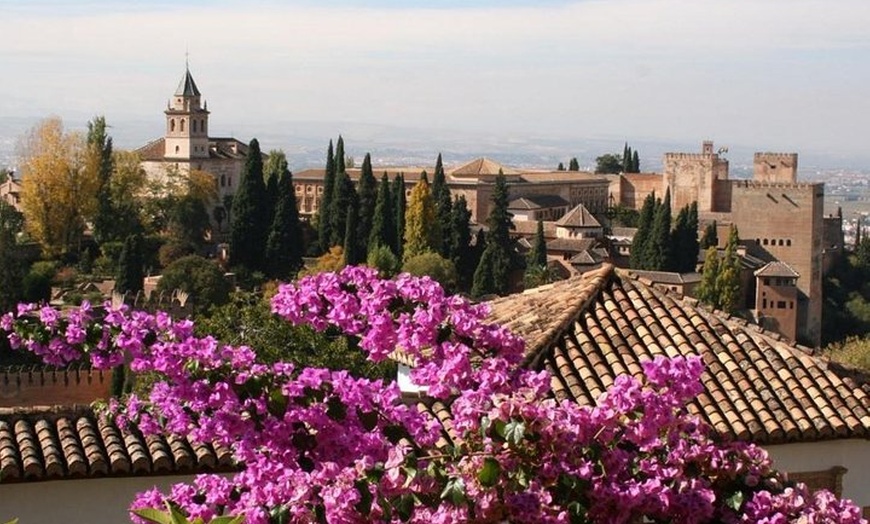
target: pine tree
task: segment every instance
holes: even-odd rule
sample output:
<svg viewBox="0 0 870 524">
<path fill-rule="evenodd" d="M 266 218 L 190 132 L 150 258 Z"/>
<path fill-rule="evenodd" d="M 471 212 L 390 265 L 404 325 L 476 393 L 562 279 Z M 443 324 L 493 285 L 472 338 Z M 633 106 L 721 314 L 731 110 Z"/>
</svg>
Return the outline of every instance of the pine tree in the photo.
<svg viewBox="0 0 870 524">
<path fill-rule="evenodd" d="M 427 179 L 424 172 L 412 190 L 409 198 L 405 215 L 405 223 L 403 261 L 417 256 L 427 252 L 438 252 L 441 245 L 441 240 L 438 235 L 438 228 L 431 226 L 436 220 L 435 203 Z"/>
<path fill-rule="evenodd" d="M 439 153 L 436 162 L 431 190 L 433 199 L 435 205 L 436 219 L 432 226 L 438 229 L 437 233 L 441 240 L 437 250 L 444 258 L 450 259 L 450 250 L 449 246 L 450 240 L 451 215 L 452 199 L 443 167 L 441 154 Z"/>
<path fill-rule="evenodd" d="M 87 169 L 95 171 L 98 182 L 97 197 L 97 209 L 93 220 L 94 238 L 100 243 L 117 239 L 117 214 L 112 198 L 111 187 L 111 178 L 114 170 L 113 149 L 112 137 L 108 136 L 106 122 L 104 116 L 99 116 L 88 122 L 87 143 L 88 152 Z"/>
<path fill-rule="evenodd" d="M 572 157 L 569 163 L 568 171 L 579 171 L 579 163 L 576 157 Z"/>
<path fill-rule="evenodd" d="M 546 241 L 544 235 L 543 221 L 540 218 L 537 223 L 537 229 L 531 249 L 528 256 L 528 266 L 547 266 L 546 245 Z"/>
<path fill-rule="evenodd" d="M 403 242 L 405 234 L 405 224 L 406 200 L 404 174 L 400 173 L 394 178 L 393 185 L 393 193 L 396 231 L 395 236 L 395 244 L 393 248 L 399 260 L 403 260 Z"/>
<path fill-rule="evenodd" d="M 263 212 L 263 203 L 266 199 L 263 177 L 263 162 L 258 141 L 254 138 L 250 143 L 239 187 L 233 199 L 230 248 L 230 267 L 240 267 L 252 272 L 263 270 L 266 239 L 270 224 L 265 223 L 266 216 Z"/>
<path fill-rule="evenodd" d="M 671 251 L 671 217 L 670 194 L 669 190 L 666 194 L 664 201 L 657 201 L 655 206 L 654 217 L 650 235 L 647 239 L 644 246 L 645 252 L 644 256 L 646 269 L 654 271 L 664 271 L 670 269 Z"/>
<path fill-rule="evenodd" d="M 646 269 L 648 266 L 646 258 L 647 252 L 647 242 L 651 235 L 655 213 L 656 205 L 656 200 L 654 194 L 650 193 L 645 199 L 639 216 L 638 227 L 631 244 L 630 265 L 631 269 Z"/>
<path fill-rule="evenodd" d="M 115 281 L 115 290 L 120 293 L 129 293 L 133 296 L 144 288 L 144 264 L 143 241 L 142 237 L 138 233 L 127 237 L 125 240 L 119 257 L 117 273 Z"/>
<path fill-rule="evenodd" d="M 324 178 L 324 184 L 323 193 L 320 200 L 318 215 L 318 235 L 320 251 L 324 252 L 329 249 L 332 236 L 331 222 L 329 218 L 329 213 L 335 184 L 336 172 L 332 140 L 330 140 L 328 148 Z"/>
<path fill-rule="evenodd" d="M 488 230 L 486 247 L 474 276 L 473 292 L 475 296 L 492 293 L 505 294 L 509 288 L 509 278 L 512 267 L 512 242 L 510 238 L 510 230 L 513 226 L 512 221 L 512 215 L 508 210 L 509 196 L 506 180 L 501 170 L 496 178 L 492 196 L 492 207 L 487 222 Z"/>
<path fill-rule="evenodd" d="M 468 290 L 471 284 L 476 266 L 476 262 L 473 250 L 470 248 L 471 238 L 470 221 L 471 215 L 464 196 L 460 195 L 451 207 L 449 243 L 449 258 L 453 263 L 457 271 L 459 289 Z"/>
<path fill-rule="evenodd" d="M 292 278 L 301 268 L 304 250 L 302 230 L 299 218 L 292 175 L 288 170 L 283 173 L 278 184 L 275 210 L 266 245 L 266 255 L 267 273 L 271 278 L 282 279 Z"/>
<path fill-rule="evenodd" d="M 560 161 L 557 167 L 557 171 L 564 171 L 566 170 L 564 164 L 561 162 Z"/>
<path fill-rule="evenodd" d="M 366 153 L 365 157 L 362 164 L 358 188 L 358 205 L 359 203 L 356 237 L 358 242 L 357 251 L 363 259 L 368 251 L 368 245 L 374 217 L 378 190 L 377 183 L 372 170 L 370 153 Z"/>
<path fill-rule="evenodd" d="M 396 233 L 395 217 L 395 213 L 393 209 L 393 200 L 388 177 L 385 172 L 382 176 L 378 191 L 372 222 L 372 227 L 368 241 L 368 252 L 370 253 L 379 246 L 386 247 L 393 251 L 396 243 L 395 237 Z"/>
</svg>

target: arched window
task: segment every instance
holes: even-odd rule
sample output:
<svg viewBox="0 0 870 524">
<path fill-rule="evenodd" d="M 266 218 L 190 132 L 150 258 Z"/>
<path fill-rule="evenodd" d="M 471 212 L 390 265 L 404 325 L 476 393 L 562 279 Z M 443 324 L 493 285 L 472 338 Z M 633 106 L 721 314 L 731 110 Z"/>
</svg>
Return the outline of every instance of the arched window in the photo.
<svg viewBox="0 0 870 524">
<path fill-rule="evenodd" d="M 202 133 L 206 133 L 206 120 L 202 118 L 200 126 L 200 130 Z"/>
<path fill-rule="evenodd" d="M 178 152 L 179 154 L 180 148 L 177 144 L 175 147 L 175 151 L 176 155 Z"/>
<path fill-rule="evenodd" d="M 175 121 L 176 120 L 172 119 L 170 121 L 170 131 L 173 132 L 175 131 Z"/>
<path fill-rule="evenodd" d="M 182 119 L 180 121 L 180 131 L 183 132 L 185 131 L 185 121 L 186 120 Z"/>
<path fill-rule="evenodd" d="M 192 120 L 192 132 L 195 133 L 197 132 L 197 120 L 193 119 L 195 120 Z"/>
<path fill-rule="evenodd" d="M 221 175 L 221 187 L 225 187 L 226 185 L 226 177 L 225 175 Z"/>
</svg>

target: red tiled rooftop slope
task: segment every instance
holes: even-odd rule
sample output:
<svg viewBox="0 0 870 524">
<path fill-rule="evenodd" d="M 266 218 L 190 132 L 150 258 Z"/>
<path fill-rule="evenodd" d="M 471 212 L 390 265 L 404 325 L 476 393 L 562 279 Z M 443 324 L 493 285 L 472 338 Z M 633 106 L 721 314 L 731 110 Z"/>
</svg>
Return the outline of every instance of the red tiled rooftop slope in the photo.
<svg viewBox="0 0 870 524">
<path fill-rule="evenodd" d="M 615 376 L 628 373 L 639 377 L 642 373 L 641 363 L 661 355 L 666 357 L 699 355 L 707 366 L 702 379 L 705 391 L 688 406 L 723 436 L 767 444 L 845 438 L 870 438 L 870 384 L 861 373 L 840 373 L 836 366 L 802 348 L 780 340 L 778 336 L 716 311 L 710 311 L 691 299 L 682 299 L 637 281 L 608 265 L 578 277 L 493 301 L 491 319 L 513 330 L 527 340 L 527 366 L 550 371 L 555 397 L 590 405 L 613 384 Z"/>
<path fill-rule="evenodd" d="M 228 471 L 234 467 L 229 449 L 207 445 L 192 444 L 184 438 L 156 436 L 143 437 L 138 431 L 119 428 L 116 424 L 102 420 L 85 406 L 16 409 L 12 408 L 0 408 L 0 483 L 72 478 L 199 473 L 210 471 Z"/>
</svg>

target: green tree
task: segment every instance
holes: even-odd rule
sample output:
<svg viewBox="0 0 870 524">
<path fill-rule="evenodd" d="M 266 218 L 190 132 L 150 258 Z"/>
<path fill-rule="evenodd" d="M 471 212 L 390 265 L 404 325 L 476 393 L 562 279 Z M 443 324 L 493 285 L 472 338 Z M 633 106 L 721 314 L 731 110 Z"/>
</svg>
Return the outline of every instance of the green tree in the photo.
<svg viewBox="0 0 870 524">
<path fill-rule="evenodd" d="M 165 269 L 158 283 L 157 290 L 164 293 L 170 293 L 177 289 L 188 292 L 198 314 L 203 313 L 213 306 L 224 304 L 228 300 L 231 286 L 216 263 L 196 255 L 189 255 L 176 260 Z M 262 174 L 260 179 L 262 183 Z"/>
<path fill-rule="evenodd" d="M 405 261 L 402 267 L 402 271 L 417 276 L 428 276 L 440 283 L 444 287 L 447 292 L 451 293 L 456 289 L 457 277 L 456 269 L 452 262 L 436 253 L 431 251 L 419 254 L 409 258 Z"/>
<path fill-rule="evenodd" d="M 710 247 L 714 247 L 718 246 L 718 230 L 716 220 L 706 226 L 702 235 L 699 245 L 700 249 L 706 249 Z"/>
<path fill-rule="evenodd" d="M 596 166 L 595 173 L 604 174 L 617 174 L 623 171 L 622 159 L 617 155 L 607 153 L 596 158 Z"/>
<path fill-rule="evenodd" d="M 720 270 L 720 262 L 717 247 L 711 246 L 706 249 L 704 262 L 701 276 L 701 280 L 697 288 L 697 298 L 702 302 L 717 308 L 718 300 L 718 290 L 716 284 Z"/>
<path fill-rule="evenodd" d="M 24 299 L 24 287 L 23 282 L 26 272 L 26 263 L 16 241 L 16 234 L 21 231 L 22 223 L 19 213 L 10 205 L 4 201 L 0 201 L 0 307 L 4 311 L 12 311 L 18 303 Z"/>
<path fill-rule="evenodd" d="M 266 256 L 267 273 L 271 278 L 286 279 L 294 276 L 302 266 L 302 259 L 305 249 L 303 243 L 302 229 L 299 219 L 294 187 L 290 170 L 285 170 L 281 175 L 277 190 L 277 200 L 273 219 L 268 236 L 265 254 Z"/>
<path fill-rule="evenodd" d="M 561 162 L 559 162 L 557 166 L 557 171 L 564 171 L 566 170 L 564 164 Z"/>
<path fill-rule="evenodd" d="M 332 140 L 329 140 L 324 178 L 324 186 L 322 195 L 319 204 L 318 218 L 317 222 L 318 226 L 318 237 L 321 251 L 324 252 L 328 250 L 331 245 L 332 235 L 332 223 L 329 216 L 334 189 L 336 176 L 336 171 Z"/>
<path fill-rule="evenodd" d="M 870 237 L 864 236 L 858 244 L 855 253 L 855 261 L 858 269 L 866 274 L 870 274 Z"/>
<path fill-rule="evenodd" d="M 441 243 L 437 229 L 433 224 L 436 220 L 436 214 L 435 205 L 425 171 L 411 192 L 405 215 L 405 229 L 403 255 L 403 260 L 407 260 L 427 252 L 438 252 Z"/>
<path fill-rule="evenodd" d="M 373 268 L 377 269 L 380 275 L 385 278 L 390 278 L 395 275 L 399 267 L 399 260 L 392 251 L 389 246 L 381 244 L 372 245 L 366 260 L 366 265 Z"/>
<path fill-rule="evenodd" d="M 471 212 L 468 208 L 464 195 L 460 195 L 452 205 L 450 219 L 449 242 L 448 250 L 452 261 L 456 269 L 459 288 L 463 290 L 470 289 L 477 262 L 474 251 L 470 248 L 471 240 L 471 232 L 470 228 Z"/>
<path fill-rule="evenodd" d="M 403 259 L 403 247 L 405 235 L 405 221 L 406 205 L 405 182 L 403 173 L 399 173 L 394 179 L 393 184 L 393 191 L 395 219 L 396 234 L 395 235 L 396 243 L 394 247 L 394 251 L 399 259 Z"/>
<path fill-rule="evenodd" d="M 579 163 L 576 157 L 572 157 L 569 162 L 568 171 L 579 171 Z"/>
<path fill-rule="evenodd" d="M 97 116 L 88 122 L 86 168 L 93 171 L 93 176 L 97 181 L 97 205 L 93 220 L 94 239 L 99 243 L 110 240 L 117 240 L 115 232 L 115 226 L 118 214 L 113 203 L 111 187 L 111 180 L 114 169 L 113 147 L 112 138 L 108 136 L 106 122 L 104 116 Z"/>
<path fill-rule="evenodd" d="M 340 134 L 336 142 L 335 161 L 335 168 L 336 174 L 346 172 L 346 157 L 343 137 Z"/>
<path fill-rule="evenodd" d="M 475 297 L 495 293 L 502 295 L 507 293 L 509 289 L 509 276 L 513 265 L 512 260 L 513 243 L 510 237 L 510 231 L 513 227 L 512 214 L 508 211 L 509 193 L 505 177 L 501 170 L 495 180 L 495 184 L 492 195 L 492 207 L 487 220 L 489 231 L 486 237 L 486 245 L 479 264 L 475 272 L 472 293 Z"/>
<path fill-rule="evenodd" d="M 332 223 L 331 227 L 332 235 L 329 245 L 336 245 L 341 246 L 345 245 L 347 221 L 353 207 L 354 210 L 358 199 L 353 183 L 348 175 L 345 171 L 337 172 L 330 210 L 328 210 L 328 218 Z M 355 221 L 356 217 L 351 215 L 352 219 Z M 352 233 L 355 237 L 355 228 Z"/>
<path fill-rule="evenodd" d="M 635 150 L 634 152 L 633 150 L 632 165 L 632 171 L 630 172 L 636 173 L 640 173 L 640 164 L 639 155 L 637 150 Z"/>
<path fill-rule="evenodd" d="M 170 238 L 174 241 L 184 245 L 189 245 L 195 252 L 204 246 L 206 234 L 211 224 L 209 215 L 204 203 L 200 198 L 188 194 L 180 198 L 174 199 L 171 212 L 169 226 Z"/>
<path fill-rule="evenodd" d="M 646 258 L 647 254 L 647 244 L 651 236 L 655 214 L 656 206 L 656 200 L 654 194 L 650 193 L 644 200 L 638 220 L 637 230 L 634 236 L 631 244 L 630 265 L 631 269 L 647 269 L 648 266 Z"/>
<path fill-rule="evenodd" d="M 668 271 L 671 267 L 671 216 L 670 193 L 669 190 L 666 194 L 664 201 L 657 201 L 655 206 L 654 217 L 650 235 L 647 239 L 644 247 L 645 251 L 644 260 L 646 269 L 654 271 Z"/>
<path fill-rule="evenodd" d="M 432 226 L 438 229 L 437 235 L 441 240 L 438 250 L 441 255 L 448 258 L 451 256 L 449 247 L 450 239 L 452 197 L 447 183 L 442 161 L 442 157 L 439 152 L 436 162 L 432 186 L 432 195 L 435 205 L 436 219 Z"/>
<path fill-rule="evenodd" d="M 355 265 L 361 263 L 364 259 L 365 254 L 359 248 L 359 242 L 356 235 L 358 219 L 358 205 L 356 199 L 351 199 L 347 210 L 346 217 L 344 244 L 344 249 L 345 265 Z"/>
<path fill-rule="evenodd" d="M 370 253 L 378 247 L 386 247 L 392 251 L 395 249 L 396 239 L 395 213 L 393 209 L 393 200 L 388 178 L 385 172 L 380 181 L 372 222 L 372 227 L 368 241 L 368 252 Z"/>
<path fill-rule="evenodd" d="M 697 260 L 699 248 L 697 233 L 697 204 L 693 203 L 692 205 L 688 205 L 681 209 L 674 223 L 674 227 L 672 233 L 672 258 L 671 269 L 681 273 L 692 272 L 696 270 Z"/>
<path fill-rule="evenodd" d="M 622 158 L 623 172 L 625 173 L 629 173 L 633 172 L 632 155 L 632 149 L 627 143 L 624 145 L 624 149 Z"/>
<path fill-rule="evenodd" d="M 263 180 L 263 163 L 258 140 L 254 138 L 250 143 L 239 187 L 233 198 L 231 223 L 230 262 L 231 267 L 240 267 L 251 272 L 263 270 L 266 239 L 270 224 L 265 223 L 266 216 L 262 211 L 262 206 L 266 198 Z"/>
<path fill-rule="evenodd" d="M 729 313 L 739 308 L 740 290 L 740 276 L 741 266 L 739 256 L 737 252 L 739 239 L 738 231 L 736 226 L 732 224 L 729 231 L 729 237 L 726 246 L 725 253 L 716 282 L 719 303 L 717 307 Z"/>
<path fill-rule="evenodd" d="M 129 293 L 133 295 L 142 290 L 144 286 L 144 276 L 145 278 L 144 265 L 143 240 L 141 236 L 137 234 L 128 236 L 125 240 L 119 258 L 117 273 L 115 281 L 115 290 L 120 293 Z"/>
<path fill-rule="evenodd" d="M 364 259 L 368 251 L 368 242 L 371 235 L 377 202 L 378 192 L 378 184 L 372 172 L 371 159 L 371 155 L 367 152 L 362 163 L 358 189 L 359 204 L 356 237 L 358 245 L 356 247 L 362 259 Z"/>
<path fill-rule="evenodd" d="M 547 266 L 546 243 L 544 232 L 543 222 L 540 218 L 537 223 L 537 227 L 536 234 L 533 241 L 531 249 L 528 256 L 528 266 Z"/>
</svg>

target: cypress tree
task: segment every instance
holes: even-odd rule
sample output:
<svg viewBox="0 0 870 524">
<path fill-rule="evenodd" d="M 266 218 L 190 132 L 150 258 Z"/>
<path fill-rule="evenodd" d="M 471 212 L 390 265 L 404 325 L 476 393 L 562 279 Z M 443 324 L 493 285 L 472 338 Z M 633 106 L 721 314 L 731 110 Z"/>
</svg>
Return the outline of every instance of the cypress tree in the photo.
<svg viewBox="0 0 870 524">
<path fill-rule="evenodd" d="M 633 153 L 632 164 L 633 165 L 632 170 L 633 173 L 640 173 L 640 166 L 639 155 L 636 149 Z"/>
<path fill-rule="evenodd" d="M 671 235 L 671 244 L 673 248 L 673 254 L 670 270 L 682 273 L 692 271 L 692 269 L 686 269 L 691 263 L 691 259 L 692 255 L 688 244 L 690 232 L 688 224 L 689 206 L 687 205 L 680 210 L 674 222 L 674 226 Z"/>
<path fill-rule="evenodd" d="M 657 201 L 655 210 L 653 223 L 650 235 L 646 241 L 644 258 L 647 266 L 646 269 L 657 271 L 664 271 L 670 268 L 671 250 L 670 242 L 671 240 L 671 219 L 670 192 L 668 191 L 663 202 Z"/>
<path fill-rule="evenodd" d="M 720 271 L 719 266 L 720 265 L 717 247 L 711 246 L 705 250 L 705 260 L 703 266 L 700 282 L 697 289 L 697 298 L 701 301 L 715 308 L 718 307 L 718 295 L 716 282 Z"/>
<path fill-rule="evenodd" d="M 345 265 L 356 265 L 363 261 L 361 257 L 361 253 L 359 249 L 359 242 L 357 236 L 357 227 L 358 205 L 356 199 L 352 198 L 349 202 L 349 206 L 345 218 L 346 222 L 345 226 L 344 247 L 344 251 Z"/>
<path fill-rule="evenodd" d="M 336 173 L 332 140 L 329 140 L 324 178 L 324 184 L 323 193 L 320 200 L 318 215 L 318 236 L 320 250 L 326 252 L 331 245 L 330 242 L 332 238 L 331 222 L 329 218 L 329 214 L 335 182 Z"/>
<path fill-rule="evenodd" d="M 231 223 L 230 262 L 231 267 L 242 267 L 252 272 L 263 270 L 266 239 L 270 224 L 266 224 L 262 206 L 266 198 L 263 177 L 263 163 L 258 141 L 254 138 L 250 143 L 239 187 L 233 199 L 233 211 Z"/>
<path fill-rule="evenodd" d="M 351 180 L 345 171 L 341 171 L 336 173 L 336 179 L 329 211 L 329 219 L 332 223 L 330 227 L 332 234 L 330 241 L 330 246 L 343 246 L 346 235 L 345 233 L 347 217 L 351 210 L 351 203 L 356 201 L 357 197 L 355 189 Z"/>
<path fill-rule="evenodd" d="M 740 290 L 740 273 L 741 269 L 739 256 L 737 252 L 739 237 L 737 227 L 732 224 L 729 231 L 729 236 L 726 246 L 724 259 L 722 261 L 716 279 L 716 289 L 718 296 L 718 307 L 727 312 L 732 312 L 739 306 Z"/>
<path fill-rule="evenodd" d="M 700 243 L 700 249 L 706 249 L 710 247 L 714 247 L 718 246 L 718 230 L 716 221 L 714 220 L 713 222 L 707 225 L 701 238 Z"/>
<path fill-rule="evenodd" d="M 441 240 L 438 235 L 437 228 L 431 226 L 436 220 L 436 213 L 435 204 L 425 172 L 424 172 L 412 190 L 407 205 L 405 216 L 405 227 L 403 257 L 405 261 L 416 256 L 429 252 L 437 252 L 441 246 Z"/>
<path fill-rule="evenodd" d="M 377 185 L 377 181 L 374 176 L 372 170 L 370 153 L 366 153 L 361 169 L 361 173 L 358 188 L 358 203 L 359 205 L 356 237 L 358 242 L 357 250 L 364 258 L 368 251 L 369 238 L 371 233 L 375 212 L 378 189 Z"/>
<path fill-rule="evenodd" d="M 512 227 L 512 215 L 508 210 L 509 196 L 506 180 L 501 170 L 496 178 L 492 196 L 492 208 L 486 223 L 489 229 L 487 236 L 486 247 L 474 276 L 474 281 L 472 293 L 476 296 L 491 293 L 506 294 L 509 288 L 509 278 L 512 267 L 512 244 L 509 231 Z"/>
<path fill-rule="evenodd" d="M 646 246 L 651 233 L 655 213 L 656 201 L 654 194 L 650 193 L 645 199 L 638 220 L 638 227 L 631 244 L 630 265 L 631 269 L 645 269 L 649 266 L 646 262 L 647 249 Z"/>
<path fill-rule="evenodd" d="M 111 178 L 114 171 L 113 146 L 112 138 L 106 132 L 107 125 L 104 116 L 98 116 L 88 123 L 87 143 L 88 151 L 88 168 L 95 170 L 98 182 L 97 199 L 97 208 L 93 223 L 94 235 L 97 242 L 101 243 L 117 239 L 117 215 L 110 188 Z"/>
<path fill-rule="evenodd" d="M 270 277 L 278 279 L 286 279 L 294 276 L 302 266 L 302 258 L 304 251 L 302 229 L 299 219 L 295 191 L 293 186 L 292 175 L 288 170 L 283 173 L 278 184 L 275 210 L 266 245 L 266 257 L 267 271 Z"/>
<path fill-rule="evenodd" d="M 557 171 L 565 171 L 565 167 L 563 163 L 561 162 L 560 161 L 557 167 Z"/>
<path fill-rule="evenodd" d="M 130 293 L 134 295 L 143 289 L 144 285 L 144 264 L 143 241 L 141 235 L 136 234 L 127 236 L 124 242 L 119 258 L 117 273 L 115 283 L 115 290 L 120 293 Z"/>
<path fill-rule="evenodd" d="M 459 289 L 468 290 L 471 284 L 476 266 L 474 251 L 470 248 L 471 238 L 470 223 L 471 215 L 464 196 L 460 195 L 452 205 L 450 218 L 451 222 L 449 236 L 449 258 L 453 263 L 457 271 Z"/>
<path fill-rule="evenodd" d="M 335 169 L 337 174 L 342 173 L 346 171 L 346 160 L 343 137 L 339 134 L 336 145 L 335 158 Z"/>
<path fill-rule="evenodd" d="M 537 223 L 537 229 L 532 246 L 532 248 L 528 256 L 528 266 L 547 266 L 546 249 L 546 243 L 544 233 L 543 221 L 540 218 Z"/>
<path fill-rule="evenodd" d="M 393 185 L 394 206 L 396 231 L 395 236 L 395 243 L 393 247 L 394 251 L 399 259 L 403 260 L 403 241 L 405 233 L 405 223 L 406 201 L 404 174 L 400 173 L 394 178 Z"/>
<path fill-rule="evenodd" d="M 569 163 L 568 171 L 579 171 L 579 163 L 576 157 L 572 157 Z"/>
<path fill-rule="evenodd" d="M 436 219 L 433 225 L 438 229 L 438 235 L 441 240 L 437 250 L 444 258 L 450 259 L 450 250 L 449 246 L 450 240 L 451 214 L 452 199 L 443 167 L 441 154 L 439 153 L 436 162 L 432 186 L 432 195 L 435 205 Z"/>
<path fill-rule="evenodd" d="M 623 172 L 628 173 L 632 173 L 632 155 L 631 148 L 625 142 L 622 158 Z"/>
<path fill-rule="evenodd" d="M 686 231 L 685 249 L 686 253 L 684 260 L 686 272 L 692 272 L 696 271 L 700 246 L 699 247 L 698 232 L 699 227 L 698 206 L 697 201 L 693 201 L 689 207 Z"/>
<path fill-rule="evenodd" d="M 368 252 L 370 253 L 380 246 L 386 247 L 393 251 L 395 243 L 396 226 L 395 223 L 395 214 L 393 208 L 393 200 L 388 177 L 385 172 L 382 176 L 379 187 L 372 222 L 372 226 L 368 241 Z"/>
</svg>

